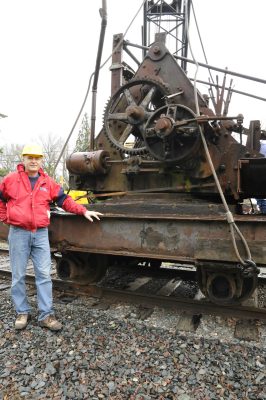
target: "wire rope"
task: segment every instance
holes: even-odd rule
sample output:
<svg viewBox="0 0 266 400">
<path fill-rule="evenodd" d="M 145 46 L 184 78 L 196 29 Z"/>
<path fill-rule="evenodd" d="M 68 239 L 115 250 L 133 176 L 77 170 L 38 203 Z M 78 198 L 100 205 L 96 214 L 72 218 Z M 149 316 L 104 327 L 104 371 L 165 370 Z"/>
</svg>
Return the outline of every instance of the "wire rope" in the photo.
<svg viewBox="0 0 266 400">
<path fill-rule="evenodd" d="M 203 54 L 205 61 L 206 64 L 208 64 L 208 62 L 205 50 L 202 39 L 199 28 L 196 15 L 195 12 L 193 1 L 191 1 L 192 8 L 193 14 L 194 19 L 197 31 L 201 46 Z M 211 70 L 208 68 L 209 73 L 212 83 L 214 83 L 214 80 L 211 73 Z"/>
<path fill-rule="evenodd" d="M 65 143 L 55 164 L 54 169 L 54 173 L 66 148 L 67 145 L 72 135 L 83 110 L 86 103 L 90 91 L 91 83 L 93 77 L 95 73 L 96 72 L 93 72 L 90 77 L 84 99 L 80 109 L 74 123 L 68 135 Z M 107 58 L 101 65 L 99 69 L 100 70 L 104 67 L 111 58 L 112 56 L 119 47 L 123 41 L 128 31 L 137 17 L 144 4 L 147 0 L 143 0 L 140 6 L 134 16 L 130 22 L 123 35 L 121 40 L 118 43 L 111 53 Z"/>
<path fill-rule="evenodd" d="M 209 165 L 211 169 L 213 176 L 225 210 L 226 219 L 229 225 L 232 242 L 236 256 L 239 261 L 243 267 L 251 266 L 254 270 L 257 267 L 251 257 L 251 253 L 247 242 L 243 235 L 235 223 L 233 215 L 230 210 L 227 203 L 224 195 L 217 175 L 213 164 L 207 144 L 201 125 L 199 123 L 199 129 L 201 138 Z M 198 101 L 197 80 L 197 76 L 199 65 L 194 55 L 191 44 L 190 40 L 188 27 L 187 8 L 187 0 L 185 0 L 185 27 L 187 34 L 188 43 L 191 54 L 196 67 L 194 78 L 194 94 L 196 110 L 196 115 L 200 116 L 199 104 Z M 242 258 L 238 249 L 235 236 L 235 232 L 237 233 L 244 247 L 246 254 L 246 261 Z"/>
</svg>

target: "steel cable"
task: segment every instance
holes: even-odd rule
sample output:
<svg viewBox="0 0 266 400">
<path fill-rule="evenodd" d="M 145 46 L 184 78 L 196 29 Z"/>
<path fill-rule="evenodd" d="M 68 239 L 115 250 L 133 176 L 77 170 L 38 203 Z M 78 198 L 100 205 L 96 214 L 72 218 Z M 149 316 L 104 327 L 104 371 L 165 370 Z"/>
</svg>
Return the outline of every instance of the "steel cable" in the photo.
<svg viewBox="0 0 266 400">
<path fill-rule="evenodd" d="M 251 257 L 251 253 L 248 245 L 246 240 L 235 223 L 233 215 L 230 211 L 224 195 L 218 178 L 213 164 L 207 144 L 201 125 L 199 124 L 199 128 L 201 139 L 203 144 L 207 159 L 213 175 L 215 182 L 223 204 L 226 212 L 226 219 L 229 225 L 232 242 L 236 256 L 239 261 L 243 267 L 247 267 L 249 265 L 254 263 Z M 198 101 L 197 80 L 197 76 L 199 65 L 197 61 L 194 56 L 190 41 L 189 34 L 187 12 L 187 0 L 185 0 L 185 24 L 189 48 L 194 62 L 196 67 L 194 78 L 194 94 L 196 110 L 196 115 L 200 116 L 199 104 Z M 245 250 L 247 258 L 248 259 L 244 260 L 239 253 L 236 241 L 235 232 L 236 232 L 241 240 Z"/>
<path fill-rule="evenodd" d="M 92 79 L 95 73 L 96 72 L 93 72 L 90 77 L 87 89 L 82 105 L 73 125 L 70 131 L 66 141 L 56 162 L 55 165 L 53 173 L 55 173 L 55 171 L 58 165 L 63 154 L 76 126 L 82 112 L 86 103 L 90 91 L 91 83 Z M 103 63 L 100 67 L 99 70 L 103 68 L 111 58 L 114 53 L 119 47 L 124 39 L 124 37 L 127 33 L 133 23 L 138 15 L 146 0 L 143 0 L 135 15 L 134 16 L 126 29 L 121 39 L 111 53 Z"/>
</svg>

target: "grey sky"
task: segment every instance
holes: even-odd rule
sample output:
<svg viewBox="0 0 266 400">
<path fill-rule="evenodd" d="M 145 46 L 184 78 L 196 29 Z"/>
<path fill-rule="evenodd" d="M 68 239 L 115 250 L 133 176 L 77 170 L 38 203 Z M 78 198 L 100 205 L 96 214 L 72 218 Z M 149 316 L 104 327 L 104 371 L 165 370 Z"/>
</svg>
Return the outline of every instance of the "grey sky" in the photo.
<svg viewBox="0 0 266 400">
<path fill-rule="evenodd" d="M 100 28 L 99 8 L 103 5 L 101 0 L 0 0 L 0 26 L 1 48 L 0 79 L 0 113 L 7 114 L 8 118 L 0 119 L 0 137 L 1 145 L 5 143 L 25 143 L 36 137 L 51 134 L 66 138 L 74 122 L 85 95 L 89 78 L 94 69 Z M 265 79 L 266 62 L 263 56 L 263 29 L 265 21 L 266 1 L 255 0 L 251 3 L 247 0 L 194 0 L 194 5 L 200 30 L 209 64 Z M 103 61 L 110 55 L 112 48 L 112 34 L 124 32 L 143 0 L 107 0 L 108 19 L 103 56 Z M 230 114 L 244 113 L 246 126 L 251 119 L 260 119 L 264 127 L 266 126 L 265 103 L 233 95 Z M 96 132 L 100 130 L 104 107 L 110 95 L 110 61 L 100 73 L 98 89 L 97 119 Z M 233 78 L 235 89 L 250 92 L 265 97 L 265 86 Z M 126 36 L 129 41 L 140 43 L 140 29 L 142 22 L 142 12 Z M 191 20 L 191 39 L 193 50 L 199 61 L 204 62 L 200 46 L 193 29 L 194 20 Z M 85 110 L 90 115 L 90 95 Z M 201 93 L 207 92 L 207 87 L 199 86 Z"/>
</svg>

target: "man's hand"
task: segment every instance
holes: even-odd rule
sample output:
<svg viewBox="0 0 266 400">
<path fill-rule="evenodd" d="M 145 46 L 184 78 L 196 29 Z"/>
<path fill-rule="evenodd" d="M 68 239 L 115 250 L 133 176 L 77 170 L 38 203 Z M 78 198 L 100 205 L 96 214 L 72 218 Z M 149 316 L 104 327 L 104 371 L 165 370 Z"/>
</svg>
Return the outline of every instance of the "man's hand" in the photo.
<svg viewBox="0 0 266 400">
<path fill-rule="evenodd" d="M 91 217 L 97 218 L 95 219 L 100 220 L 100 216 L 103 216 L 103 214 L 99 212 L 95 211 L 91 211 L 87 210 L 84 215 L 84 217 L 88 219 L 89 221 L 93 222 L 93 218 Z"/>
</svg>

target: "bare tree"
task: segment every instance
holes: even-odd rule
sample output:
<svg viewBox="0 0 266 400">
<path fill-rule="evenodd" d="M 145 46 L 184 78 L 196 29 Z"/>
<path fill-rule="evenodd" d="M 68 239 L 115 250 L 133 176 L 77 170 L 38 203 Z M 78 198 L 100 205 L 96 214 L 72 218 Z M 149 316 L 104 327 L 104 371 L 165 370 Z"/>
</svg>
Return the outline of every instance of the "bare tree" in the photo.
<svg viewBox="0 0 266 400">
<path fill-rule="evenodd" d="M 62 148 L 63 144 L 63 140 L 50 134 L 46 137 L 41 137 L 38 141 L 42 146 L 44 153 L 43 168 L 48 174 L 61 182 L 65 186 L 67 186 L 66 182 L 68 181 L 68 175 L 65 169 L 65 161 L 66 155 L 64 155 L 62 162 L 58 166 L 55 175 L 54 172 L 54 168 L 57 160 Z M 7 145 L 0 149 L 0 176 L 4 176 L 8 173 L 15 170 L 17 165 L 21 160 L 21 155 L 23 147 L 22 145 L 13 144 Z"/>
<path fill-rule="evenodd" d="M 16 169 L 16 165 L 21 161 L 21 156 L 23 145 L 11 144 L 9 145 L 5 145 L 2 149 L 1 147 L 0 158 L 0 176 L 4 176 L 8 173 L 15 170 Z"/>
<path fill-rule="evenodd" d="M 43 137 L 39 137 L 40 144 L 41 144 L 44 152 L 44 156 L 43 167 L 45 171 L 46 172 L 51 176 L 56 179 L 58 179 L 62 175 L 63 169 L 62 163 L 58 165 L 56 172 L 54 174 L 54 170 L 58 157 L 63 146 L 63 142 L 62 138 L 59 137 L 59 138 L 51 134 L 47 135 L 49 136 Z"/>
</svg>

